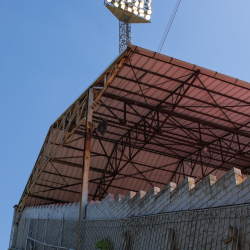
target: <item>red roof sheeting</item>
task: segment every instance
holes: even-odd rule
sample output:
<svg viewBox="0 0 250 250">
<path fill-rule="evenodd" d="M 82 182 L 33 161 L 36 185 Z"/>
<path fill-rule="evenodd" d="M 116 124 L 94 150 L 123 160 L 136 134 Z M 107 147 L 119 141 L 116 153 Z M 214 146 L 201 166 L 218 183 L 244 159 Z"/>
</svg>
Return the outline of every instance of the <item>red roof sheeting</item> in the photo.
<svg viewBox="0 0 250 250">
<path fill-rule="evenodd" d="M 210 173 L 220 178 L 227 171 L 233 167 L 241 168 L 246 174 L 249 168 L 250 150 L 250 85 L 246 82 L 166 56 L 131 45 L 111 65 L 90 87 L 103 86 L 105 79 L 112 74 L 114 67 L 128 54 L 128 59 L 123 65 L 101 98 L 94 110 L 93 123 L 96 129 L 100 118 L 108 118 L 108 128 L 103 137 L 94 128 L 91 146 L 91 160 L 89 178 L 89 200 L 104 198 L 108 193 L 119 194 L 125 194 L 129 191 L 149 190 L 154 186 L 162 188 L 171 181 L 178 184 L 188 176 L 193 177 L 198 182 Z M 80 200 L 85 124 L 77 125 L 84 107 L 86 93 L 85 91 L 51 127 L 37 161 L 21 199 L 27 197 L 26 206 L 53 203 L 75 202 Z M 73 132 L 63 145 L 55 152 L 64 139 L 62 134 Z"/>
</svg>

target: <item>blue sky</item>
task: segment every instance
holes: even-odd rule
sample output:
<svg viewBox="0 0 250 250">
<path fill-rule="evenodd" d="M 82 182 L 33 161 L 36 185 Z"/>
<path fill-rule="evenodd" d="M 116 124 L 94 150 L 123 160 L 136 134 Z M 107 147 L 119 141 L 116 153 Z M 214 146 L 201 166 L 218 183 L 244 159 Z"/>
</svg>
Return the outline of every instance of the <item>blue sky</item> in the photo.
<svg viewBox="0 0 250 250">
<path fill-rule="evenodd" d="M 103 5 L 103 0 L 80 1 L 52 0 L 25 0 L 21 1 L 13 0 L 0 0 L 0 110 L 1 115 L 0 132 L 1 136 L 0 145 L 0 185 L 1 191 L 0 222 L 0 235 L 1 249 L 7 249 L 8 245 L 13 211 L 13 205 L 17 204 L 37 157 L 50 125 L 92 82 L 108 65 L 118 54 L 118 22 L 115 18 Z M 250 19 L 250 4 L 249 0 L 234 1 L 230 0 L 212 0 L 208 1 L 192 0 L 182 0 L 179 10 L 163 49 L 161 53 L 192 63 L 250 82 L 249 60 L 250 56 L 250 35 L 249 31 Z M 153 13 L 151 24 L 133 24 L 132 29 L 132 43 L 156 52 L 162 36 L 175 4 L 176 0 L 152 0 Z"/>
</svg>

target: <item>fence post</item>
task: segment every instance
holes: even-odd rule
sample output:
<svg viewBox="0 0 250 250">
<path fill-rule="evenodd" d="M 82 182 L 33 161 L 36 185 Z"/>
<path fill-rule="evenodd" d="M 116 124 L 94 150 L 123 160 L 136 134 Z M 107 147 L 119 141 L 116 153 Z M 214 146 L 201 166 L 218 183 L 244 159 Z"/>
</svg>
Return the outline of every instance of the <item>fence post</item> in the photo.
<svg viewBox="0 0 250 250">
<path fill-rule="evenodd" d="M 37 222 L 35 236 L 35 241 L 37 238 L 38 227 L 39 221 L 39 213 L 38 215 Z M 36 244 L 36 242 L 34 242 L 34 247 Z"/>
<path fill-rule="evenodd" d="M 62 237 L 63 233 L 64 221 L 64 212 L 63 215 L 61 228 L 61 232 L 58 245 L 61 246 L 62 246 Z M 59 249 L 58 247 L 57 249 Z"/>
<path fill-rule="evenodd" d="M 246 212 L 244 224 L 244 230 L 242 240 L 242 247 L 244 250 L 245 238 L 246 230 L 246 226 L 248 211 L 248 205 L 246 208 Z"/>
<path fill-rule="evenodd" d="M 27 250 L 27 246 L 28 240 L 30 229 L 31 223 L 31 219 L 30 219 L 28 228 L 27 237 L 26 241 L 25 250 Z"/>
<path fill-rule="evenodd" d="M 24 235 L 24 230 L 26 222 L 26 215 L 25 215 L 23 228 L 22 232 L 22 236 L 20 248 L 22 248 L 23 237 Z"/>
<path fill-rule="evenodd" d="M 46 242 L 47 231 L 49 219 L 49 214 L 48 212 L 48 216 L 45 229 L 44 244 L 45 242 L 46 244 L 45 240 Z M 45 248 L 45 244 L 43 248 L 44 250 Z"/>
<path fill-rule="evenodd" d="M 16 222 L 16 218 L 18 213 L 17 211 L 17 207 L 15 204 L 14 209 L 14 211 L 12 224 L 11 233 L 9 246 L 9 250 L 13 249 L 11 248 L 15 246 L 16 242 L 16 238 L 17 234 L 18 224 Z"/>
</svg>

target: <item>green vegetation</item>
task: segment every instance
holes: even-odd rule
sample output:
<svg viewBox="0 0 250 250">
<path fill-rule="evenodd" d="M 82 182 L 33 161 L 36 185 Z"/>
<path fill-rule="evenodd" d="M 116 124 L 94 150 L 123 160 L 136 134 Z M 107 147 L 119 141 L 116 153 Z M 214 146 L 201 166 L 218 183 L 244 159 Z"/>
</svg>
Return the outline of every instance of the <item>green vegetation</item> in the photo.
<svg viewBox="0 0 250 250">
<path fill-rule="evenodd" d="M 102 238 L 99 242 L 95 243 L 95 249 L 98 250 L 113 250 L 113 247 L 111 242 L 109 238 L 109 237 L 105 238 Z"/>
</svg>

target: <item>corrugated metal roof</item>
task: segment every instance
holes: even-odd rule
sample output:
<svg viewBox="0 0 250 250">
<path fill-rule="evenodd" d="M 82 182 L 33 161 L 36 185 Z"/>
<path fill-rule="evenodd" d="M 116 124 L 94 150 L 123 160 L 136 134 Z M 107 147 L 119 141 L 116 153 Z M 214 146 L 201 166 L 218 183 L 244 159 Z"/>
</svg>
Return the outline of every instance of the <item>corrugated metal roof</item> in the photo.
<svg viewBox="0 0 250 250">
<path fill-rule="evenodd" d="M 219 178 L 234 166 L 247 172 L 249 168 L 250 150 L 250 87 L 249 83 L 191 64 L 141 48 L 131 45 L 111 65 L 90 87 L 103 86 L 122 58 L 129 57 L 102 96 L 94 110 L 93 119 L 93 131 L 91 147 L 91 159 L 89 177 L 89 199 L 103 199 L 108 193 L 119 194 L 125 194 L 129 191 L 149 190 L 154 186 L 162 188 L 171 181 L 179 183 L 188 176 L 193 177 L 198 182 L 211 172 Z M 23 194 L 20 200 L 26 199 L 26 206 L 53 203 L 79 202 L 81 195 L 81 183 L 85 129 L 84 116 L 86 109 L 86 90 L 51 127 Z M 101 117 L 108 118 L 108 128 L 103 137 L 95 130 Z"/>
</svg>

